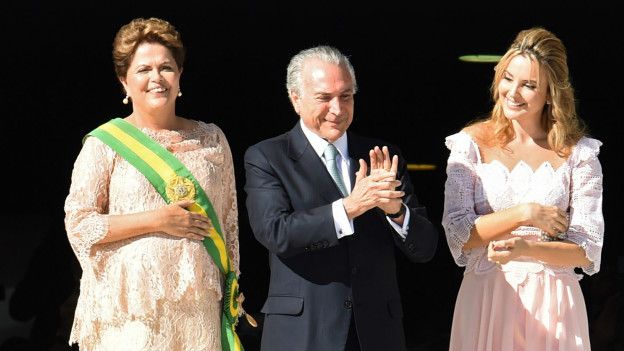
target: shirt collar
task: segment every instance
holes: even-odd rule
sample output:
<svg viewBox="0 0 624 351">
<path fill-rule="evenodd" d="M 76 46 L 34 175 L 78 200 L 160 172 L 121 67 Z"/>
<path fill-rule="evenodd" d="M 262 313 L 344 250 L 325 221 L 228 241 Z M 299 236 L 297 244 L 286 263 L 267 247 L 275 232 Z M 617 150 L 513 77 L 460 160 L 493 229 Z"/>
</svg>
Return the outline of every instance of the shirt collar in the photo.
<svg viewBox="0 0 624 351">
<path fill-rule="evenodd" d="M 329 143 L 328 141 L 322 138 L 313 132 L 304 124 L 302 119 L 300 119 L 300 124 L 304 134 L 319 157 L 323 158 L 322 157 L 326 147 Z M 348 155 L 348 150 L 347 133 L 345 132 L 342 136 L 333 143 L 337 149 L 340 155 L 343 159 L 348 160 L 348 156 L 346 157 L 344 156 Z"/>
</svg>

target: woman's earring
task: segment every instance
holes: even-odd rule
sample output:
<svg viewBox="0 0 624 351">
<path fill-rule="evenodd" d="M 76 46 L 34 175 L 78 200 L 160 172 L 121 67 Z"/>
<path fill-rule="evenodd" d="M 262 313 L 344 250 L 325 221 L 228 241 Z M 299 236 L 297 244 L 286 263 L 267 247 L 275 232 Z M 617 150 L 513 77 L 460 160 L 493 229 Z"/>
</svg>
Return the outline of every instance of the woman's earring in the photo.
<svg viewBox="0 0 624 351">
<path fill-rule="evenodd" d="M 123 104 L 127 105 L 129 102 L 129 97 L 126 93 L 126 95 L 123 99 L 123 101 L 122 99 Z"/>
<path fill-rule="evenodd" d="M 183 96 L 182 95 L 182 93 L 180 89 L 177 95 L 179 97 Z"/>
</svg>

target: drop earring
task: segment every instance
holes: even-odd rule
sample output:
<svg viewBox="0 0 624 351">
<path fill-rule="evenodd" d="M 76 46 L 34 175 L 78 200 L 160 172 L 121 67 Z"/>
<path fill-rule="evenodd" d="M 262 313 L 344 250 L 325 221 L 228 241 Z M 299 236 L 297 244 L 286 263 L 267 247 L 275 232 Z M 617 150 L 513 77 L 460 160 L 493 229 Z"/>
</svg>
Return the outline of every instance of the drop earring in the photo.
<svg viewBox="0 0 624 351">
<path fill-rule="evenodd" d="M 129 103 L 129 97 L 126 93 L 126 95 L 123 99 L 122 102 L 125 106 L 126 105 Z"/>
<path fill-rule="evenodd" d="M 180 89 L 177 95 L 179 97 L 183 96 L 182 95 L 182 93 Z"/>
</svg>

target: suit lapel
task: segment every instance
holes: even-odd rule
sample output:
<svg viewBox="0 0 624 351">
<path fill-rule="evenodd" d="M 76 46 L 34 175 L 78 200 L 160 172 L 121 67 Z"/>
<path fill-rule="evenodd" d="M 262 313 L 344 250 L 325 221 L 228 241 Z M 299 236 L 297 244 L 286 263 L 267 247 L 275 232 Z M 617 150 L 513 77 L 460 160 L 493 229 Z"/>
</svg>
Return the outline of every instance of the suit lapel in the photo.
<svg viewBox="0 0 624 351">
<path fill-rule="evenodd" d="M 351 191 L 354 188 L 356 179 L 356 172 L 358 171 L 359 167 L 359 159 L 349 155 L 350 162 L 349 167 L 350 168 L 349 173 L 350 180 L 351 184 Z"/>
<path fill-rule="evenodd" d="M 351 189 L 355 186 L 356 173 L 359 169 L 359 159 L 363 159 L 370 167 L 369 156 L 369 145 L 363 143 L 357 135 L 347 131 L 348 137 L 347 141 L 348 143 L 350 162 L 350 167 Z"/>
<path fill-rule="evenodd" d="M 315 152 L 302 130 L 299 121 L 288 135 L 288 156 L 292 159 L 296 161 L 296 165 L 302 169 L 296 174 L 305 174 L 310 181 L 306 183 L 309 187 L 308 191 L 318 192 L 326 201 L 332 202 L 342 197 L 342 195 L 339 189 L 332 179 L 323 162 Z"/>
</svg>

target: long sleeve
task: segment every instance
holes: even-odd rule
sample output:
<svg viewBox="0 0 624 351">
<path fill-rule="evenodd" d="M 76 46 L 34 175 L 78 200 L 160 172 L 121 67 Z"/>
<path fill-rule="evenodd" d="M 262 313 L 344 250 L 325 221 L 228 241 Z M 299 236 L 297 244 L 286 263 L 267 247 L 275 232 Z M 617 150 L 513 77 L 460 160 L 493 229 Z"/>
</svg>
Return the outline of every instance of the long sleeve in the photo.
<svg viewBox="0 0 624 351">
<path fill-rule="evenodd" d="M 83 269 L 93 266 L 91 259 L 96 256 L 92 249 L 93 245 L 106 236 L 108 232 L 108 222 L 107 217 L 109 193 L 109 185 L 113 162 L 113 154 L 111 150 L 96 138 L 90 137 L 85 142 L 74 164 L 69 194 L 65 202 L 65 225 L 70 243 Z"/>
<path fill-rule="evenodd" d="M 69 238 L 83 269 L 80 286 L 80 295 L 76 308 L 70 342 L 80 342 L 81 349 L 101 343 L 116 347 L 128 339 L 111 339 L 127 320 L 142 327 L 141 332 L 152 343 L 150 349 L 168 350 L 177 348 L 197 350 L 212 349 L 220 326 L 220 300 L 222 296 L 222 275 L 201 241 L 177 237 L 157 231 L 107 243 L 98 243 L 108 232 L 108 215 L 122 215 L 153 211 L 167 204 L 158 191 L 140 171 L 96 138 L 88 138 L 75 164 L 69 196 L 66 201 L 66 225 Z M 141 131 L 174 154 L 192 173 L 211 200 L 220 222 L 226 247 L 235 271 L 239 273 L 237 208 L 232 156 L 226 138 L 216 125 L 197 122 L 194 128 L 186 130 L 151 130 L 143 127 Z"/>
<path fill-rule="evenodd" d="M 250 224 L 257 240 L 271 252 L 282 257 L 289 257 L 310 250 L 331 246 L 338 244 L 332 212 L 332 206 L 331 202 L 299 209 L 295 208 L 283 182 L 288 182 L 293 184 L 297 182 L 296 177 L 285 171 L 280 174 L 280 170 L 289 168 L 284 166 L 277 169 L 272 166 L 269 159 L 260 147 L 252 146 L 247 151 L 245 155 L 247 206 Z M 296 185 L 290 186 L 295 191 Z"/>
<path fill-rule="evenodd" d="M 451 253 L 457 265 L 466 267 L 468 260 L 466 254 L 463 250 L 464 244 L 468 241 L 472 227 L 479 216 L 475 212 L 475 204 L 474 195 L 476 179 L 475 165 L 479 160 L 478 150 L 471 139 L 466 133 L 461 132 L 446 138 L 446 145 L 450 151 L 446 170 L 447 176 L 444 193 L 444 206 L 442 223 Z"/>
<path fill-rule="evenodd" d="M 413 262 L 419 263 L 428 261 L 432 259 L 436 252 L 438 241 L 438 232 L 428 218 L 426 207 L 420 204 L 415 193 L 414 187 L 407 171 L 407 164 L 401 154 L 400 150 L 393 146 L 391 150 L 391 154 L 395 154 L 399 156 L 399 164 L 398 175 L 401 182 L 400 190 L 405 192 L 403 199 L 404 206 L 406 206 L 407 210 L 402 228 L 397 228 L 399 225 L 390 225 L 396 244 L 407 257 Z M 383 221 L 390 221 L 385 215 Z M 400 232 L 404 230 L 404 235 Z"/>
<path fill-rule="evenodd" d="M 603 190 L 602 183 L 603 178 L 601 165 L 597 157 L 601 143 L 596 139 L 583 138 L 577 144 L 573 162 L 571 178 L 570 211 L 570 221 L 567 235 L 569 240 L 578 244 L 585 250 L 586 256 L 592 263 L 582 268 L 584 272 L 590 275 L 598 272 L 600 267 L 602 246 L 603 246 L 604 222 L 602 211 L 602 194 Z"/>
<path fill-rule="evenodd" d="M 231 151 L 227 140 L 223 132 L 219 129 L 220 138 L 221 144 L 223 148 L 224 160 L 222 172 L 222 187 L 224 194 L 224 198 L 222 204 L 222 215 L 223 221 L 222 225 L 225 237 L 226 246 L 233 265 L 233 269 L 238 276 L 240 272 L 239 239 L 238 212 L 236 189 L 235 176 Z"/>
</svg>

